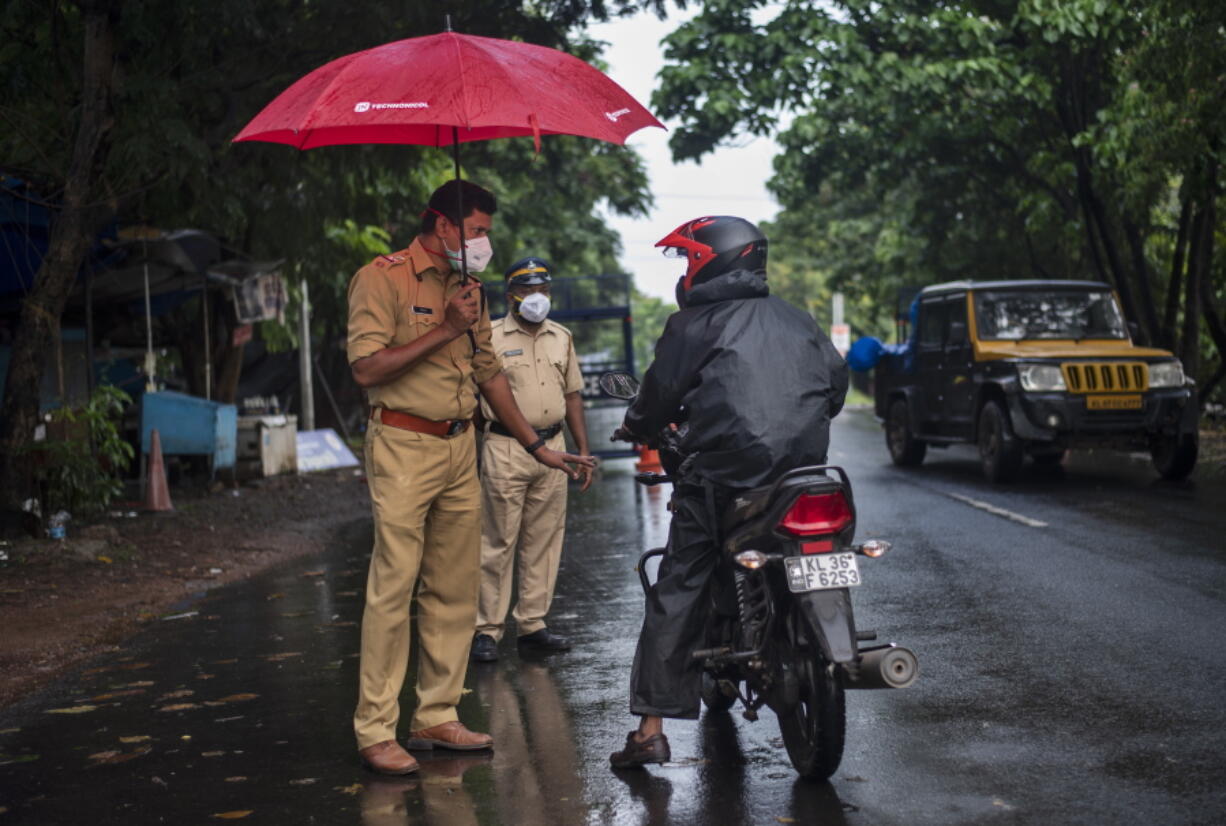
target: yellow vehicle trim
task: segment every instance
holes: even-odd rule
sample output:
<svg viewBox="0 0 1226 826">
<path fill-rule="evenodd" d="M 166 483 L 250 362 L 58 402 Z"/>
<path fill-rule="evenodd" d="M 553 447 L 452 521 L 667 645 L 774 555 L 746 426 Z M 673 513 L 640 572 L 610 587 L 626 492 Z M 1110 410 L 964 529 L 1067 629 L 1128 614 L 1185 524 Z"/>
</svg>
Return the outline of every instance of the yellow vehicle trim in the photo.
<svg viewBox="0 0 1226 826">
<path fill-rule="evenodd" d="M 998 360 L 1036 358 L 1059 359 L 1113 358 L 1122 359 L 1158 358 L 1173 358 L 1172 354 L 1165 350 L 1137 347 L 1127 340 L 1077 340 L 1069 339 L 1006 341 L 981 341 L 974 339 L 974 355 L 977 362 Z"/>
<path fill-rule="evenodd" d="M 1068 391 L 1075 394 L 1143 393 L 1148 390 L 1149 371 L 1145 362 L 1115 361 L 1097 361 L 1093 362 L 1065 362 L 1060 366 Z"/>
</svg>

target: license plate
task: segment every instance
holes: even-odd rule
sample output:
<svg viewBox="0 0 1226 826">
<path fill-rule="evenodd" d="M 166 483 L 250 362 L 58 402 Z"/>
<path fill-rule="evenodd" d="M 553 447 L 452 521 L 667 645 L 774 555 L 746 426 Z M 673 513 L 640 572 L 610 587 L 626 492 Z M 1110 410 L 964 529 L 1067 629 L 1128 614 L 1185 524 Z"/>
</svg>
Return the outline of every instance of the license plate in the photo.
<svg viewBox="0 0 1226 826">
<path fill-rule="evenodd" d="M 827 553 L 784 558 L 789 588 L 791 592 L 800 593 L 817 590 L 849 587 L 862 585 L 855 553 Z"/>
<path fill-rule="evenodd" d="M 1142 397 L 1138 395 L 1096 395 L 1087 397 L 1087 410 L 1129 410 L 1142 408 Z"/>
</svg>

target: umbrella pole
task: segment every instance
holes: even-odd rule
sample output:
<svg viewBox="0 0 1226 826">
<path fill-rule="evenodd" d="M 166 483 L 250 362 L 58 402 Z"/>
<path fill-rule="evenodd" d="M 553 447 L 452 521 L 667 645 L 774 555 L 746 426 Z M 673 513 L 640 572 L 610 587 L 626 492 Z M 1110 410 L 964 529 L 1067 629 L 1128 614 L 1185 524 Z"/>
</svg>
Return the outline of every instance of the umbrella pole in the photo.
<svg viewBox="0 0 1226 826">
<path fill-rule="evenodd" d="M 458 134 L 458 127 L 452 126 L 453 147 L 454 175 L 457 185 L 457 214 L 459 218 L 459 228 L 461 267 L 461 284 L 467 285 L 468 277 L 466 257 L 466 246 L 464 228 L 464 214 L 462 192 L 460 184 L 460 160 Z"/>
</svg>

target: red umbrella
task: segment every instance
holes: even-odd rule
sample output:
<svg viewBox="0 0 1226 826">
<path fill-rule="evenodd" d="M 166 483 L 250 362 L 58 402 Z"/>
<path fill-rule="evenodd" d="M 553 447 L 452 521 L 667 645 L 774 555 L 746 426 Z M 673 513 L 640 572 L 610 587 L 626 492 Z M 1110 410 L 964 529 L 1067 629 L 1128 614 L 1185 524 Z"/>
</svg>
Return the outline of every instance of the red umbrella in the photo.
<svg viewBox="0 0 1226 826">
<path fill-rule="evenodd" d="M 283 143 L 303 149 L 329 145 L 381 143 L 453 146 L 456 178 L 459 174 L 459 142 L 532 135 L 539 146 L 541 134 L 572 134 L 624 145 L 629 134 L 647 126 L 663 127 L 656 118 L 606 75 L 578 58 L 556 50 L 526 43 L 446 32 L 440 34 L 397 41 L 337 59 L 309 73 L 280 94 L 234 138 L 235 142 L 256 140 Z"/>
<path fill-rule="evenodd" d="M 434 35 L 398 41 L 336 59 L 306 75 L 282 93 L 241 131 L 234 141 L 257 140 L 290 144 L 300 149 L 343 144 L 393 143 L 441 146 L 493 138 L 555 134 L 579 135 L 619 144 L 639 128 L 663 125 L 608 76 L 574 56 L 549 48 L 526 43 L 446 32 Z"/>
</svg>

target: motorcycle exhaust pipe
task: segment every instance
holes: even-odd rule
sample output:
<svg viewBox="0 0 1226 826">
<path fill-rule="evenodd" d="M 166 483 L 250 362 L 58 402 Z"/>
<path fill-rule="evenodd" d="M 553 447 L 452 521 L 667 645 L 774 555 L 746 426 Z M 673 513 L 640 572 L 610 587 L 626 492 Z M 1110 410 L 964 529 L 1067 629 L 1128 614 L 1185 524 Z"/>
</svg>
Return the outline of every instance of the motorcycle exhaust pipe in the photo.
<svg viewBox="0 0 1226 826">
<path fill-rule="evenodd" d="M 890 643 L 890 645 L 860 650 L 858 666 L 849 669 L 845 666 L 845 687 L 851 689 L 905 688 L 911 685 L 919 675 L 918 659 L 915 654 L 908 649 Z"/>
</svg>

